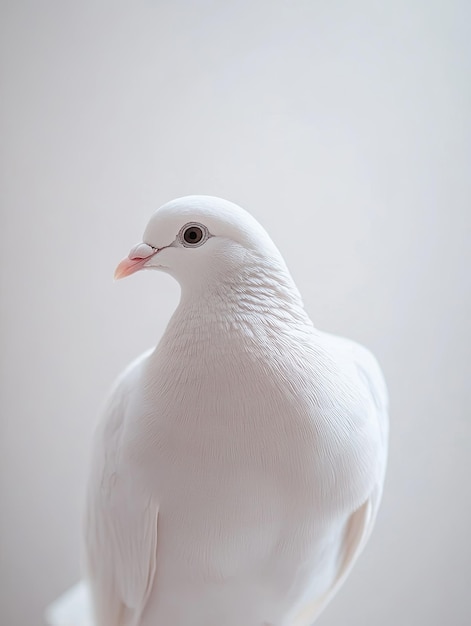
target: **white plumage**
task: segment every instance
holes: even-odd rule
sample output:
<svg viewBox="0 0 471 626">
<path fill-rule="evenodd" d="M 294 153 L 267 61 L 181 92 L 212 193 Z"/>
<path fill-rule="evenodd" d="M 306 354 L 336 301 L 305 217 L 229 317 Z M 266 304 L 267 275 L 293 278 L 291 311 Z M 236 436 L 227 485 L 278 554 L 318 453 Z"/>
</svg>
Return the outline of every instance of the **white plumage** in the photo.
<svg viewBox="0 0 471 626">
<path fill-rule="evenodd" d="M 151 218 L 142 241 L 117 268 L 118 278 L 142 268 L 165 270 L 181 284 L 181 300 L 157 348 L 133 362 L 117 381 L 96 434 L 88 491 L 86 519 L 87 574 L 92 595 L 96 626 L 309 626 L 342 583 L 370 534 L 380 501 L 387 455 L 387 395 L 382 374 L 373 356 L 359 344 L 317 331 L 307 316 L 299 294 L 281 256 L 264 230 L 250 215 L 232 203 L 206 196 L 190 196 L 165 204 Z"/>
</svg>

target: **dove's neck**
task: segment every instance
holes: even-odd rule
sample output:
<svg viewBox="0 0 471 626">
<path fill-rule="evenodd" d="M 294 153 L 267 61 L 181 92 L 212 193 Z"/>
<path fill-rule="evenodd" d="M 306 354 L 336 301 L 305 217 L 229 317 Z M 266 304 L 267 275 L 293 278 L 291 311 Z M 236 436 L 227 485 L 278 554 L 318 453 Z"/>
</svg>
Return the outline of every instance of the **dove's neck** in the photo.
<svg viewBox="0 0 471 626">
<path fill-rule="evenodd" d="M 281 257 L 256 258 L 248 257 L 236 269 L 232 268 L 227 271 L 222 270 L 215 273 L 212 279 L 201 284 L 197 281 L 187 285 L 182 284 L 182 294 L 180 303 L 172 321 L 179 326 L 211 327 L 212 333 L 219 328 L 224 330 L 233 329 L 239 326 L 242 331 L 254 328 L 259 329 L 261 324 L 273 328 L 282 327 L 313 328 L 304 308 L 301 297 Z"/>
</svg>

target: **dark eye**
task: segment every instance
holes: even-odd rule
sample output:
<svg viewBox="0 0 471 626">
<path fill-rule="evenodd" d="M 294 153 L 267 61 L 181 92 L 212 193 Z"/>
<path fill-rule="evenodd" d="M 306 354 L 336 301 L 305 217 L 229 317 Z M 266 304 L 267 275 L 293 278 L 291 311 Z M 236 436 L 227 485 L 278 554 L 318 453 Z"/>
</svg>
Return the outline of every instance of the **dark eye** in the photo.
<svg viewBox="0 0 471 626">
<path fill-rule="evenodd" d="M 207 229 L 203 224 L 193 223 L 188 223 L 180 230 L 179 237 L 180 241 L 184 246 L 189 247 L 196 247 L 200 245 L 204 244 L 210 235 Z"/>
<path fill-rule="evenodd" d="M 184 231 L 183 235 L 184 241 L 190 244 L 195 244 L 200 242 L 203 237 L 203 233 L 202 229 L 197 226 L 191 226 Z"/>
</svg>

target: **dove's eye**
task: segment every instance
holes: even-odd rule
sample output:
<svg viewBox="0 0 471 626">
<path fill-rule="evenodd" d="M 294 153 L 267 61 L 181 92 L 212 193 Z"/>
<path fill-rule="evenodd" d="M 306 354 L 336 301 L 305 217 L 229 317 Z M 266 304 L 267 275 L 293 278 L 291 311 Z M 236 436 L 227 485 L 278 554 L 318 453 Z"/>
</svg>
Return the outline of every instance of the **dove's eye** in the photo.
<svg viewBox="0 0 471 626">
<path fill-rule="evenodd" d="M 186 247 L 195 247 L 203 244 L 207 239 L 209 234 L 205 226 L 200 224 L 192 223 L 191 224 L 187 224 L 180 230 L 179 236 L 181 243 Z"/>
<path fill-rule="evenodd" d="M 188 243 L 194 244 L 200 242 L 203 236 L 203 232 L 199 227 L 193 226 L 194 227 L 187 228 L 184 233 L 184 240 Z"/>
</svg>

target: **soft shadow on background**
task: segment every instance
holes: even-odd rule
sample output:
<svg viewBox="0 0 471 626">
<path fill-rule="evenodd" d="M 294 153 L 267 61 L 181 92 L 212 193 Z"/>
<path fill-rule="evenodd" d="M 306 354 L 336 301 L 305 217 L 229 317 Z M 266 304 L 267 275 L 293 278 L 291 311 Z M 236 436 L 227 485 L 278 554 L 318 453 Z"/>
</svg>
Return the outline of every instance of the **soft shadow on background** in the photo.
<svg viewBox="0 0 471 626">
<path fill-rule="evenodd" d="M 391 394 L 391 455 L 383 505 L 373 537 L 347 584 L 318 621 L 319 626 L 463 626 L 470 623 L 469 584 L 470 542 L 470 316 L 471 14 L 468 2 L 401 0 L 386 2 L 286 1 L 196 2 L 17 0 L 1 4 L 1 357 L 1 623 L 10 626 L 40 626 L 44 607 L 79 577 L 80 519 L 91 431 L 112 380 L 129 360 L 158 340 L 178 300 L 178 286 L 165 274 L 145 273 L 116 284 L 111 280 L 115 265 L 140 238 L 151 211 L 173 197 L 194 193 L 216 194 L 243 205 L 263 223 L 285 256 L 316 327 L 360 340 L 376 353 L 385 371 Z"/>
</svg>

